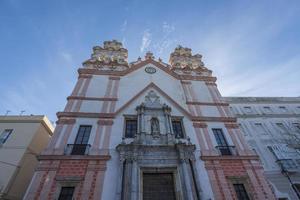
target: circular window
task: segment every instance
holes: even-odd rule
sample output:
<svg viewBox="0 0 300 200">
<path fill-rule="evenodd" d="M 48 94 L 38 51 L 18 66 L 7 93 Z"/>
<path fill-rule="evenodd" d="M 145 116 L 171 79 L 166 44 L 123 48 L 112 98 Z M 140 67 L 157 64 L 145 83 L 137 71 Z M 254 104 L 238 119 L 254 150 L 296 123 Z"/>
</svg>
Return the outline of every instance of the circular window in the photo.
<svg viewBox="0 0 300 200">
<path fill-rule="evenodd" d="M 145 72 L 146 72 L 150 74 L 154 74 L 156 71 L 157 70 L 153 67 L 147 67 L 145 68 Z"/>
</svg>

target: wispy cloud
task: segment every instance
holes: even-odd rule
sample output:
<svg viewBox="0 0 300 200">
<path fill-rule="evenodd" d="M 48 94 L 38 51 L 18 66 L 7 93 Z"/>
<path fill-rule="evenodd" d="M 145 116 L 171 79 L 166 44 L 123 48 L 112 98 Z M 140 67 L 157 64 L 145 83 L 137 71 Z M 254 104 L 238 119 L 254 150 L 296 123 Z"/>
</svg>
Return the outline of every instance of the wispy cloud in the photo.
<svg viewBox="0 0 300 200">
<path fill-rule="evenodd" d="M 175 32 L 175 26 L 171 24 L 166 23 L 168 22 L 163 22 L 162 29 L 165 34 L 169 34 L 173 32 L 174 30 Z"/>
<path fill-rule="evenodd" d="M 67 52 L 60 52 L 60 56 L 67 62 L 69 62 L 69 63 L 73 61 L 73 58 L 71 54 Z"/>
<path fill-rule="evenodd" d="M 143 33 L 141 46 L 140 47 L 140 52 L 143 53 L 145 49 L 147 49 L 151 43 L 151 38 L 152 36 L 149 29 L 146 29 Z"/>
<path fill-rule="evenodd" d="M 158 38 L 161 38 L 157 40 L 153 46 L 155 51 L 155 54 L 156 52 L 158 56 L 162 55 L 165 50 L 173 44 L 177 42 L 177 39 L 176 39 L 170 35 L 175 31 L 175 26 L 172 24 L 165 22 L 162 23 L 161 29 L 162 35 Z"/>
<path fill-rule="evenodd" d="M 125 32 L 127 28 L 127 20 L 124 20 L 123 24 L 121 26 L 121 32 Z"/>
</svg>

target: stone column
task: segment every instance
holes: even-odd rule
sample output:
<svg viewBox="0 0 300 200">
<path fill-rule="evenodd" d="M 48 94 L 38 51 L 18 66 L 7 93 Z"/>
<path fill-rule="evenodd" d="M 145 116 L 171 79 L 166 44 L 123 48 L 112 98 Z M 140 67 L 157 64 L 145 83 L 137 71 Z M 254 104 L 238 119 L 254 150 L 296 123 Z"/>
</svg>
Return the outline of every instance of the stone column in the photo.
<svg viewBox="0 0 300 200">
<path fill-rule="evenodd" d="M 168 144 L 173 142 L 171 141 L 174 139 L 173 135 L 173 131 L 172 126 L 170 112 L 171 112 L 171 108 L 169 106 L 165 105 L 164 104 L 163 109 L 165 118 L 165 122 L 166 132 L 167 136 Z"/>
<path fill-rule="evenodd" d="M 190 184 L 191 182 L 190 177 L 188 171 L 188 167 L 187 165 L 188 159 L 183 158 L 181 159 L 180 160 L 180 167 L 181 167 L 184 179 L 185 186 L 186 192 L 185 192 L 187 197 L 188 197 L 189 200 L 195 199 L 193 197 L 193 193 L 191 184 Z"/>
<path fill-rule="evenodd" d="M 135 136 L 138 142 L 140 143 L 141 141 L 141 129 L 142 131 L 141 126 L 142 124 L 141 123 L 142 119 L 141 121 L 141 106 L 137 106 L 136 108 L 137 114 L 137 135 Z"/>
<path fill-rule="evenodd" d="M 138 196 L 137 198 L 138 192 L 138 184 L 137 175 L 138 171 L 137 160 L 135 156 L 132 159 L 132 166 L 131 187 L 131 200 L 137 200 Z"/>
<path fill-rule="evenodd" d="M 122 192 L 124 188 L 123 187 L 123 183 L 125 183 L 125 177 L 123 176 L 126 169 L 126 161 L 127 163 L 126 159 L 124 159 L 123 155 L 120 155 L 120 159 L 119 162 L 120 162 L 118 170 L 118 175 L 119 173 L 118 178 L 117 187 L 116 200 L 121 200 L 122 198 Z"/>
<path fill-rule="evenodd" d="M 196 180 L 192 182 L 195 182 L 195 185 L 198 199 L 201 199 L 201 196 L 202 190 L 200 186 L 200 184 L 198 172 L 196 168 L 195 158 L 194 157 L 189 159 L 190 161 L 190 167 L 191 171 L 192 175 L 191 173 L 192 177 L 194 174 L 194 180 Z"/>
<path fill-rule="evenodd" d="M 143 103 L 142 103 L 140 107 L 140 120 L 141 118 L 140 124 L 141 134 L 140 132 L 141 136 L 141 140 L 144 144 L 146 138 L 145 133 L 146 135 L 145 126 L 145 107 Z"/>
</svg>

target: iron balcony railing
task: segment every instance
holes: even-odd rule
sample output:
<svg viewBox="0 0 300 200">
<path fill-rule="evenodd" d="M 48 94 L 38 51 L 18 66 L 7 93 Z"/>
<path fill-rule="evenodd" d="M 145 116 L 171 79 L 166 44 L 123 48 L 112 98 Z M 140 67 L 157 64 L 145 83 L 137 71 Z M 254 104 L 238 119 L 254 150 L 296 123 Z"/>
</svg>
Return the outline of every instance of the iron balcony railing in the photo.
<svg viewBox="0 0 300 200">
<path fill-rule="evenodd" d="M 276 161 L 280 166 L 282 170 L 282 171 L 287 172 L 295 172 L 299 170 L 298 166 L 297 165 L 293 159 L 280 159 Z"/>
<path fill-rule="evenodd" d="M 90 144 L 67 144 L 66 148 L 65 149 L 65 155 L 88 155 L 90 150 L 91 146 Z"/>
<path fill-rule="evenodd" d="M 231 146 L 227 145 L 228 146 L 217 146 L 215 147 L 218 151 L 220 155 L 237 155 L 237 150 L 236 152 L 235 146 Z"/>
</svg>

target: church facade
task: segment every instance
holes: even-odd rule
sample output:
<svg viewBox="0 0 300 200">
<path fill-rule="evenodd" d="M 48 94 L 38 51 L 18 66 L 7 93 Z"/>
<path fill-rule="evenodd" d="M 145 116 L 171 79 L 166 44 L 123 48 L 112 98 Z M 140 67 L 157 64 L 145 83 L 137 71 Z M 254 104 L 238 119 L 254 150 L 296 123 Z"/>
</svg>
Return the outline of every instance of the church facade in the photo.
<svg viewBox="0 0 300 200">
<path fill-rule="evenodd" d="M 229 109 L 229 104 L 223 100 L 217 88 L 216 79 L 204 65 L 199 54 L 193 55 L 190 49 L 179 46 L 171 53 L 169 64 L 165 63 L 160 59 L 155 59 L 152 53 L 147 53 L 144 59 L 139 58 L 135 62 L 127 63 L 128 52 L 118 41 L 105 41 L 103 47 L 95 46 L 91 58 L 83 63 L 83 67 L 78 69 L 78 81 L 67 101 L 64 111 L 57 113 L 58 119 L 54 134 L 47 148 L 39 157 L 39 164 L 26 193 L 24 199 L 84 199 L 123 200 L 192 199 L 276 199 L 264 175 L 258 155 L 249 147 L 240 131 L 236 119 Z"/>
</svg>

